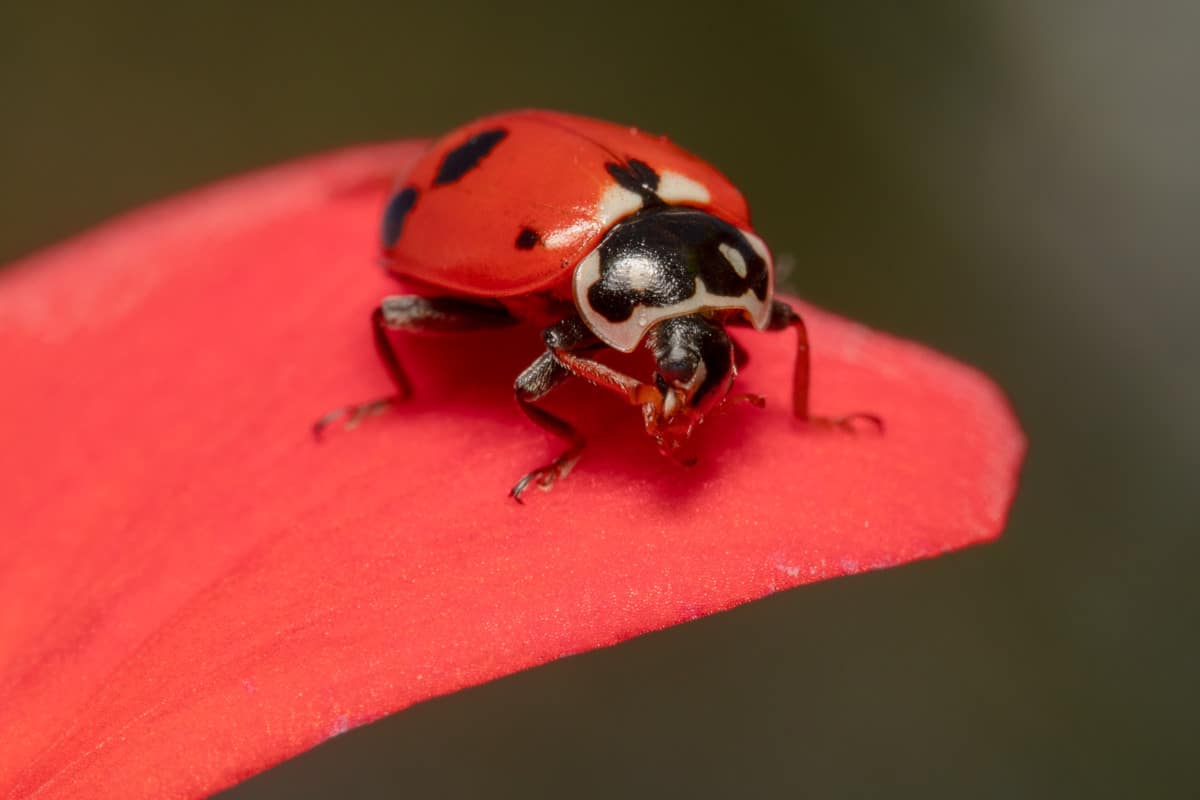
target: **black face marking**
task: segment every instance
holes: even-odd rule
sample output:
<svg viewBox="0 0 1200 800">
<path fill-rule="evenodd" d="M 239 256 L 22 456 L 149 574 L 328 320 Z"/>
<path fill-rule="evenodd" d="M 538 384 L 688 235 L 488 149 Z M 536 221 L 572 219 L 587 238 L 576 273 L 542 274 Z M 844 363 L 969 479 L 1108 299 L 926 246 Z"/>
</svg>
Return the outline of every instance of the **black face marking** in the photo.
<svg viewBox="0 0 1200 800">
<path fill-rule="evenodd" d="M 600 278 L 587 289 L 587 301 L 594 310 L 610 322 L 618 323 L 629 319 L 636 307 L 668 307 L 695 295 L 698 278 L 708 292 L 721 297 L 738 298 L 750 289 L 760 301 L 765 301 L 769 285 L 768 265 L 737 228 L 700 210 L 672 207 L 642 212 L 616 225 L 600 243 Z M 744 277 L 738 274 L 720 249 L 722 245 L 735 249 L 742 255 L 746 268 Z"/>
<path fill-rule="evenodd" d="M 395 246 L 400 237 L 406 217 L 418 198 L 418 191 L 413 187 L 409 186 L 396 193 L 389 201 L 383 213 L 381 231 L 381 241 L 384 249 L 389 250 Z"/>
<path fill-rule="evenodd" d="M 433 186 L 441 186 L 455 182 L 480 163 L 508 134 L 507 129 L 498 128 L 481 131 L 445 155 L 433 181 Z"/>
<path fill-rule="evenodd" d="M 610 162 L 606 163 L 605 167 L 609 174 L 624 188 L 640 195 L 645 206 L 662 205 L 662 201 L 657 194 L 657 190 L 659 183 L 659 176 L 649 165 L 637 159 L 631 159 L 625 164 Z"/>
<path fill-rule="evenodd" d="M 540 242 L 540 236 L 536 231 L 528 227 L 523 227 L 519 233 L 515 241 L 515 246 L 521 250 L 530 250 Z"/>
</svg>

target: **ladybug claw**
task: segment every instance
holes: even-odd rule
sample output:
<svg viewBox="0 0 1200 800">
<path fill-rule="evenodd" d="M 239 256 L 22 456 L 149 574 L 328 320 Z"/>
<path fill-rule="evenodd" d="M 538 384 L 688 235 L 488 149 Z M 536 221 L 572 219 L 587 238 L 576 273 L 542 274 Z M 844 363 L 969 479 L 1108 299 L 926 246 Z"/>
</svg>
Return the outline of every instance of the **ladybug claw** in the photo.
<svg viewBox="0 0 1200 800">
<path fill-rule="evenodd" d="M 396 397 L 386 397 L 365 403 L 349 405 L 330 411 L 315 422 L 312 429 L 314 438 L 321 440 L 325 431 L 330 425 L 340 419 L 344 417 L 343 430 L 352 430 L 360 425 L 366 418 L 378 415 L 395 402 Z"/>
<path fill-rule="evenodd" d="M 536 475 L 536 473 L 529 473 L 522 477 L 513 487 L 510 491 L 510 495 L 517 503 L 524 505 L 524 501 L 521 499 L 521 495 Z"/>
<path fill-rule="evenodd" d="M 838 430 L 853 434 L 861 433 L 857 423 L 861 421 L 867 423 L 874 428 L 877 433 L 882 434 L 886 430 L 882 418 L 874 414 L 861 412 L 857 412 L 836 418 L 811 417 L 804 421 L 808 424 L 826 430 Z"/>
<path fill-rule="evenodd" d="M 531 483 L 535 483 L 542 491 L 547 491 L 551 488 L 554 478 L 553 467 L 546 467 L 526 474 L 515 484 L 510 492 L 510 496 L 517 502 L 524 505 L 522 495 Z"/>
<path fill-rule="evenodd" d="M 566 477 L 579 457 L 575 457 L 557 460 L 551 464 L 526 474 L 515 484 L 510 492 L 510 496 L 519 503 L 523 505 L 522 495 L 531 483 L 535 483 L 537 487 L 543 491 L 549 491 L 557 480 Z"/>
</svg>

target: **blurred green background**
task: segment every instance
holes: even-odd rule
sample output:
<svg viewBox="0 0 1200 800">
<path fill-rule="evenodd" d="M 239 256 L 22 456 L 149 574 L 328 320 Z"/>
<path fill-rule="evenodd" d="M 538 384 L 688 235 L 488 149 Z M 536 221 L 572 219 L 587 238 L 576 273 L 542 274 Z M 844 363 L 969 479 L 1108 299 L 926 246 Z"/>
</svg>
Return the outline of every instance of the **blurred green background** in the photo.
<svg viewBox="0 0 1200 800">
<path fill-rule="evenodd" d="M 335 797 L 759 797 L 1111 797 L 1191 795 L 1196 786 L 1200 504 L 1200 396 L 1194 308 L 1200 297 L 1200 99 L 1200 3 L 1004 0 L 972 3 L 514 3 L 164 4 L 81 1 L 7 7 L 0 14 L 2 213 L 0 264 L 141 203 L 235 172 L 344 144 L 441 132 L 480 113 L 539 105 L 594 115 L 666 133 L 720 167 L 746 190 L 765 238 L 796 261 L 791 287 L 818 304 L 942 349 L 987 370 L 1010 392 L 1032 446 L 1008 533 L 998 544 L 903 568 L 789 591 L 740 609 L 433 701 L 340 737 L 229 792 L 228 799 Z"/>
</svg>

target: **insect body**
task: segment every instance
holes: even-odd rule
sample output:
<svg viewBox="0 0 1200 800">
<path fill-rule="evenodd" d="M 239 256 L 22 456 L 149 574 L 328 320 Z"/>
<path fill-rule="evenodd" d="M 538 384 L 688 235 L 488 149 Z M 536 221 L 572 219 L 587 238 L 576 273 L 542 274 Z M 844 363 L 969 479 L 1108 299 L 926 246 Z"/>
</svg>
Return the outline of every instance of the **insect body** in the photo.
<svg viewBox="0 0 1200 800">
<path fill-rule="evenodd" d="M 528 110 L 494 115 L 463 126 L 436 142 L 397 186 L 384 210 L 380 244 L 386 268 L 420 293 L 385 297 L 372 316 L 375 345 L 397 389 L 393 397 L 336 410 L 317 423 L 317 432 L 344 413 L 353 420 L 409 397 L 412 389 L 388 336 L 389 330 L 438 331 L 496 328 L 530 320 L 544 323 L 545 352 L 515 379 L 516 400 L 529 419 L 569 444 L 555 460 L 523 476 L 510 492 L 517 501 L 531 482 L 547 489 L 574 466 L 585 444 L 573 425 L 539 407 L 536 402 L 573 375 L 616 393 L 641 408 L 646 429 L 663 453 L 673 457 L 707 414 L 734 399 L 729 392 L 744 358 L 725 328 L 795 329 L 799 336 L 794 388 L 794 414 L 808 421 L 808 342 L 803 321 L 788 305 L 773 298 L 774 267 L 770 250 L 750 227 L 748 207 L 740 192 L 711 166 L 662 138 L 625 126 L 555 112 Z M 645 382 L 600 363 L 593 354 L 606 347 L 630 353 L 642 345 L 651 351 L 657 368 Z M 853 417 L 818 421 L 848 428 Z"/>
</svg>

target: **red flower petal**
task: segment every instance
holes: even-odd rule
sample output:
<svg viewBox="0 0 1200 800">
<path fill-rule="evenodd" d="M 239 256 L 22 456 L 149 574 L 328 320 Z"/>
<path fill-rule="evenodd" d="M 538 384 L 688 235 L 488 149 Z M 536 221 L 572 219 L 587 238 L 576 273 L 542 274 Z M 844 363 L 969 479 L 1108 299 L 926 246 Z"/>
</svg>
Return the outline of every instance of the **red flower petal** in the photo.
<svg viewBox="0 0 1200 800">
<path fill-rule="evenodd" d="M 593 442 L 576 471 L 550 494 L 532 492 L 523 508 L 505 495 L 515 478 L 553 454 L 557 445 L 525 420 L 511 402 L 511 379 L 540 349 L 535 334 L 398 341 L 420 392 L 408 408 L 318 445 L 308 435 L 313 418 L 331 407 L 389 391 L 368 339 L 368 311 L 394 285 L 371 265 L 380 193 L 362 188 L 405 168 L 421 145 L 404 143 L 347 151 L 262 172 L 154 206 L 36 256 L 0 275 L 0 424 L 4 549 L 0 572 L 0 789 L 16 797 L 191 797 L 215 791 L 349 728 L 432 696 L 718 610 L 791 586 L 924 557 L 996 536 L 1002 526 L 1023 449 L 1023 438 L 1000 393 L 981 375 L 923 348 L 807 308 L 814 349 L 814 407 L 818 414 L 868 409 L 887 419 L 887 434 L 853 436 L 802 430 L 787 413 L 793 337 L 752 333 L 743 338 L 753 357 L 739 387 L 771 398 L 766 412 L 743 407 L 705 425 L 699 466 L 688 471 L 662 459 L 640 429 L 637 412 L 583 386 L 564 389 L 555 406 L 579 420 Z"/>
</svg>

